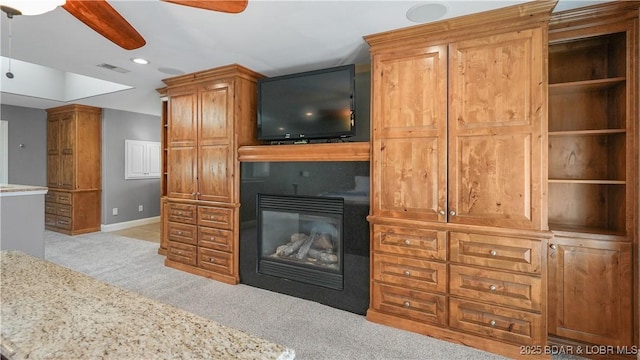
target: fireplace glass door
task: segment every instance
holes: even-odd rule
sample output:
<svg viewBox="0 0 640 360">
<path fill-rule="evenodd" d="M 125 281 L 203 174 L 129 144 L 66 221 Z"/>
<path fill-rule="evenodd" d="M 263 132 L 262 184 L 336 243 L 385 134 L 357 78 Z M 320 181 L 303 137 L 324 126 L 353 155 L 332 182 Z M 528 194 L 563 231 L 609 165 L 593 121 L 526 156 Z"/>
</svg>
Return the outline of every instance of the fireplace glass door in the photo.
<svg viewBox="0 0 640 360">
<path fill-rule="evenodd" d="M 257 210 L 258 228 L 258 272 L 264 274 L 336 289 L 343 289 L 343 240 L 343 226 L 344 200 L 340 198 L 271 195 L 259 194 Z"/>
</svg>

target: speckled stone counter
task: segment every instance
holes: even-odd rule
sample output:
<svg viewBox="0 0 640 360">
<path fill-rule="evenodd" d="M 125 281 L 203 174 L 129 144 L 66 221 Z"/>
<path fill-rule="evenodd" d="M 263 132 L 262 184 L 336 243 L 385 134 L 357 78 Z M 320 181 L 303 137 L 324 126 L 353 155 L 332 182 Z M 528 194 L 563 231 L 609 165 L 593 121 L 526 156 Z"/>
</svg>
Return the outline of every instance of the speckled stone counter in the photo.
<svg viewBox="0 0 640 360">
<path fill-rule="evenodd" d="M 0 301 L 1 354 L 9 359 L 212 359 L 291 359 L 295 357 L 293 350 L 218 324 L 196 315 L 99 281 L 80 273 L 17 251 L 2 251 L 0 261 L 0 276 L 1 280 Z"/>
</svg>

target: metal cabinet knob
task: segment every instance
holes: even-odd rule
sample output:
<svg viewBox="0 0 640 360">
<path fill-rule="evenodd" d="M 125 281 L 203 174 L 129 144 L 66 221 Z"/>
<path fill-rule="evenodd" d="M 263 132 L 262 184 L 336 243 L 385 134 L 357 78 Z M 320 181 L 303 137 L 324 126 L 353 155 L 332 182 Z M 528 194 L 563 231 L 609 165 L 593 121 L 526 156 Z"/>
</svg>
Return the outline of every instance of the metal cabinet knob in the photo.
<svg viewBox="0 0 640 360">
<path fill-rule="evenodd" d="M 556 250 L 557 249 L 557 245 L 555 244 L 551 244 L 550 247 L 552 250 Z"/>
<path fill-rule="evenodd" d="M 489 289 L 491 292 L 495 292 L 497 289 L 498 288 L 494 285 L 490 285 Z"/>
<path fill-rule="evenodd" d="M 453 210 L 452 210 L 448 213 L 452 216 L 455 216 L 456 214 L 457 213 Z"/>
<path fill-rule="evenodd" d="M 404 242 L 405 245 L 410 245 L 410 243 L 411 243 L 409 239 L 405 239 Z"/>
<path fill-rule="evenodd" d="M 491 256 L 495 256 L 497 255 L 497 251 L 493 250 L 491 250 L 490 253 Z"/>
<path fill-rule="evenodd" d="M 405 308 L 409 308 L 411 305 L 409 301 L 405 301 L 403 304 L 403 305 Z"/>
<path fill-rule="evenodd" d="M 404 274 L 405 276 L 409 276 L 410 275 L 410 271 L 406 270 L 405 269 Z"/>
<path fill-rule="evenodd" d="M 495 327 L 497 324 L 495 320 L 491 320 L 489 324 L 491 327 Z"/>
<path fill-rule="evenodd" d="M 440 210 L 439 213 L 439 214 L 443 216 L 447 214 L 446 213 L 444 210 Z"/>
<path fill-rule="evenodd" d="M 215 258 L 211 257 L 213 258 L 210 258 L 210 262 L 213 263 L 215 263 Z"/>
</svg>

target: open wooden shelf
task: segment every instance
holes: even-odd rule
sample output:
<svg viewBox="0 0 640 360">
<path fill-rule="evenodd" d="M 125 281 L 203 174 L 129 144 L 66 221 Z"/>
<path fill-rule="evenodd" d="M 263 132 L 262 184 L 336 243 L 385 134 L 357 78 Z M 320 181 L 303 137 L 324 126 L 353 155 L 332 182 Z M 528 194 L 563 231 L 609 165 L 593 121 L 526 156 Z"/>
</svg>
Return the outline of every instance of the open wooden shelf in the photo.
<svg viewBox="0 0 640 360">
<path fill-rule="evenodd" d="M 240 162 L 273 162 L 296 161 L 370 161 L 370 146 L 369 142 L 352 142 L 350 143 L 330 143 L 310 144 L 288 145 L 241 146 L 238 151 Z"/>
<path fill-rule="evenodd" d="M 610 78 L 593 80 L 589 80 L 549 84 L 549 94 L 553 95 L 565 93 L 571 93 L 579 91 L 595 91 L 602 90 L 625 83 L 626 79 L 625 77 L 616 77 L 614 78 Z"/>
</svg>

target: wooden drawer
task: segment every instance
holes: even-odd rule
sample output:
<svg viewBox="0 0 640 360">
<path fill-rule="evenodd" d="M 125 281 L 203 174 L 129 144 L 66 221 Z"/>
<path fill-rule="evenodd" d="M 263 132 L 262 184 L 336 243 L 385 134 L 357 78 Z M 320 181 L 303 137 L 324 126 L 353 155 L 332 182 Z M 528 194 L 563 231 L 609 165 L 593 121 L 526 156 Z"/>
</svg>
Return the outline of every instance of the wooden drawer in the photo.
<svg viewBox="0 0 640 360">
<path fill-rule="evenodd" d="M 449 301 L 450 307 L 449 311 L 450 317 L 449 324 L 451 328 L 457 329 L 474 333 L 479 335 L 517 344 L 521 344 L 530 345 L 541 344 L 542 338 L 542 331 L 547 329 L 542 327 L 542 319 L 541 315 L 523 311 L 503 308 L 492 305 L 482 304 L 450 297 Z"/>
<path fill-rule="evenodd" d="M 437 325 L 445 326 L 447 319 L 447 304 L 445 296 L 431 293 L 408 289 L 401 287 L 387 285 L 374 282 L 372 292 L 372 307 L 381 312 L 421 322 Z"/>
<path fill-rule="evenodd" d="M 71 217 L 72 213 L 72 207 L 69 205 L 58 204 L 56 208 L 57 215 L 68 217 Z"/>
<path fill-rule="evenodd" d="M 49 202 L 45 202 L 45 213 L 50 214 L 56 214 L 57 212 L 57 205 L 54 203 Z"/>
<path fill-rule="evenodd" d="M 233 209 L 223 208 L 209 207 L 199 206 L 198 209 L 198 225 L 204 226 L 220 228 L 229 230 L 233 230 Z"/>
<path fill-rule="evenodd" d="M 68 230 L 71 230 L 72 228 L 72 219 L 68 217 L 58 216 L 56 220 L 56 227 Z"/>
<path fill-rule="evenodd" d="M 223 274 L 232 275 L 234 266 L 232 254 L 225 252 L 203 248 L 198 248 L 198 263 L 201 268 Z"/>
<path fill-rule="evenodd" d="M 183 263 L 188 265 L 197 266 L 197 250 L 196 246 L 186 244 L 172 241 L 168 241 L 167 258 L 173 261 Z"/>
<path fill-rule="evenodd" d="M 374 225 L 373 240 L 373 249 L 377 251 L 402 255 L 422 257 L 428 259 L 446 260 L 446 232 L 442 231 L 415 229 L 396 227 L 381 225 Z"/>
<path fill-rule="evenodd" d="M 167 227 L 168 237 L 170 241 L 185 243 L 186 244 L 197 245 L 197 233 L 196 226 L 182 223 L 169 222 Z"/>
<path fill-rule="evenodd" d="M 167 212 L 169 221 L 196 225 L 196 216 L 197 206 L 195 205 L 167 202 Z"/>
<path fill-rule="evenodd" d="M 231 231 L 204 227 L 200 226 L 198 229 L 198 244 L 199 246 L 216 250 L 231 252 L 233 249 L 233 234 Z"/>
<path fill-rule="evenodd" d="M 59 204 L 73 205 L 72 195 L 71 193 L 63 192 L 57 192 L 56 194 L 56 198 L 55 202 Z"/>
<path fill-rule="evenodd" d="M 497 304 L 521 308 L 528 310 L 541 311 L 542 290 L 541 286 L 542 282 L 539 277 L 487 270 L 454 265 L 450 265 L 450 284 L 449 289 L 451 295 L 456 295 Z"/>
<path fill-rule="evenodd" d="M 541 245 L 539 241 L 516 238 L 466 233 L 452 232 L 449 234 L 450 252 L 450 260 L 454 262 L 497 268 L 532 273 L 541 273 Z"/>
<path fill-rule="evenodd" d="M 54 191 L 48 191 L 45 195 L 45 202 L 56 202 L 58 193 Z"/>
<path fill-rule="evenodd" d="M 447 286 L 446 264 L 424 260 L 420 260 L 392 255 L 387 255 L 374 253 L 373 258 L 373 279 L 378 281 L 409 288 L 414 288 L 427 291 L 446 292 Z"/>
<path fill-rule="evenodd" d="M 45 216 L 45 225 L 48 226 L 53 226 L 53 227 L 57 226 L 57 215 L 53 214 L 46 213 Z"/>
</svg>

